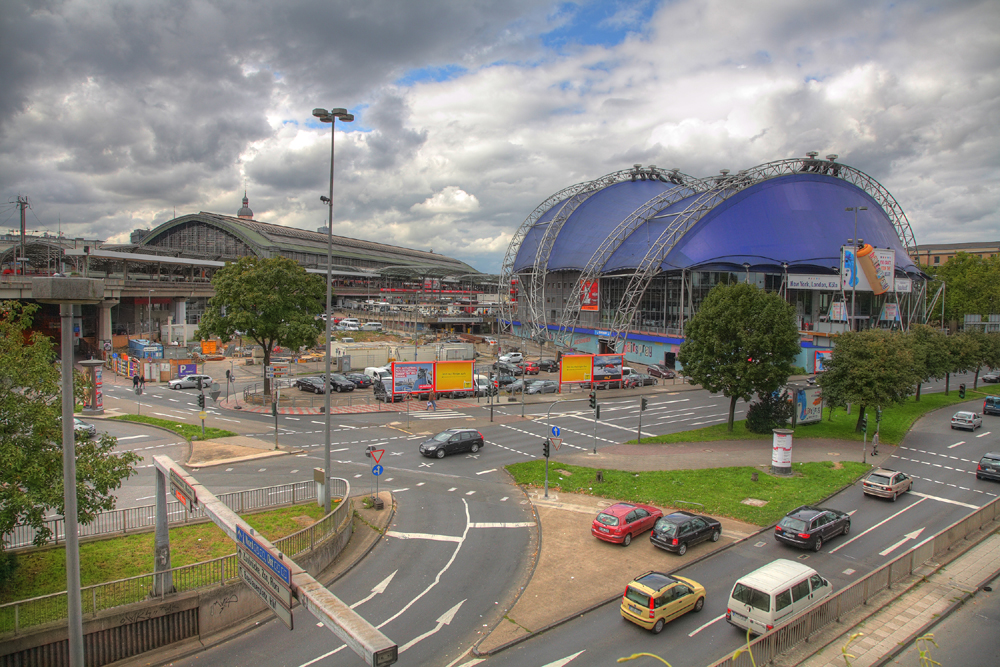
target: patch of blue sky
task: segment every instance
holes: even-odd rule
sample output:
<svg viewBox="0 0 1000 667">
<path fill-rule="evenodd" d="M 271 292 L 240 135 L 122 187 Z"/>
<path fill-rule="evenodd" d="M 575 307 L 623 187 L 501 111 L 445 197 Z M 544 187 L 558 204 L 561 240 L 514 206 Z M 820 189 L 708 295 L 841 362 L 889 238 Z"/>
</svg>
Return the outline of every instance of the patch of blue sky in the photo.
<svg viewBox="0 0 1000 667">
<path fill-rule="evenodd" d="M 355 116 L 355 120 L 349 123 L 337 121 L 337 130 L 343 132 L 370 132 L 371 128 L 365 125 L 364 126 L 363 115 L 369 106 L 368 104 L 362 104 L 347 110 Z M 283 124 L 294 124 L 301 125 L 310 129 L 322 129 L 329 125 L 311 116 L 307 119 L 291 119 L 283 121 Z"/>
<path fill-rule="evenodd" d="M 411 70 L 396 81 L 397 85 L 406 86 L 410 86 L 427 82 L 440 82 L 450 80 L 465 74 L 468 70 L 460 65 L 450 64 L 437 67 L 427 67 Z"/>
<path fill-rule="evenodd" d="M 574 46 L 599 46 L 610 47 L 620 44 L 630 35 L 644 32 L 651 17 L 660 6 L 662 0 L 637 0 L 633 2 L 625 2 L 617 0 L 611 2 L 597 0 L 590 2 L 568 2 L 559 4 L 551 17 L 552 22 L 559 26 L 553 30 L 540 36 L 544 47 L 557 51 Z"/>
</svg>

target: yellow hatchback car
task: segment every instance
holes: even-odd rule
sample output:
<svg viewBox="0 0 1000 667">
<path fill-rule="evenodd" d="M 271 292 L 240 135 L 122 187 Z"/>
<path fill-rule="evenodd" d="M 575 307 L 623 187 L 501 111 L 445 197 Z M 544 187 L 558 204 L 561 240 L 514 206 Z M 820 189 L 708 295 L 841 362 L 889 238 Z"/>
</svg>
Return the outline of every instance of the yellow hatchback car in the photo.
<svg viewBox="0 0 1000 667">
<path fill-rule="evenodd" d="M 693 580 L 678 576 L 651 571 L 636 578 L 627 585 L 623 598 L 620 611 L 624 618 L 656 634 L 660 633 L 666 623 L 690 611 L 700 612 L 704 605 L 706 592 L 704 587 Z"/>
</svg>

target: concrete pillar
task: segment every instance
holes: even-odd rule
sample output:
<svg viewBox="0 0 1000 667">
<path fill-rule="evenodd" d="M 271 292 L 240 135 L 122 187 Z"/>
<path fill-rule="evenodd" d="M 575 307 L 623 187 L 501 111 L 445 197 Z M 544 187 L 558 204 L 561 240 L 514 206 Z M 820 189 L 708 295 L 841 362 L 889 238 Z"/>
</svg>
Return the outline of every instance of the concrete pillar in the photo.
<svg viewBox="0 0 1000 667">
<path fill-rule="evenodd" d="M 155 475 L 156 479 L 156 506 L 154 556 L 154 595 L 163 595 L 174 591 L 172 580 L 167 505 L 167 484 L 166 475 L 158 468 Z"/>
<path fill-rule="evenodd" d="M 110 342 L 113 334 L 113 325 L 111 315 L 111 309 L 120 303 L 120 300 L 105 299 L 99 304 L 99 311 L 97 337 L 100 344 L 106 341 Z"/>
<path fill-rule="evenodd" d="M 187 343 L 186 312 L 186 299 L 183 297 L 174 297 L 174 323 L 181 325 L 182 337 L 182 345 L 186 347 Z"/>
</svg>

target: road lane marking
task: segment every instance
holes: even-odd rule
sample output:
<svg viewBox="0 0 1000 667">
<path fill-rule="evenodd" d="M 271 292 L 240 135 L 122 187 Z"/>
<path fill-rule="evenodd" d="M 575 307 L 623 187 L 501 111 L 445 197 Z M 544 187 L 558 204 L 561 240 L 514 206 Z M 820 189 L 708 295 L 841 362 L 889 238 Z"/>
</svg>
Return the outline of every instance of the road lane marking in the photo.
<svg viewBox="0 0 1000 667">
<path fill-rule="evenodd" d="M 436 627 L 416 637 L 397 649 L 397 653 L 402 653 L 421 641 L 435 634 L 445 625 L 450 625 L 461 606 L 467 600 L 462 600 L 442 615 L 436 621 Z"/>
<path fill-rule="evenodd" d="M 436 541 L 461 543 L 464 538 L 460 536 L 439 535 L 426 533 L 417 533 L 403 532 L 390 530 L 385 533 L 386 536 L 393 537 L 400 539 L 420 539 Z"/>
<path fill-rule="evenodd" d="M 945 498 L 930 495 L 916 492 L 910 491 L 912 495 L 920 496 L 921 498 L 934 500 L 948 504 L 952 504 L 976 510 L 982 509 L 979 506 L 961 502 Z"/>
<path fill-rule="evenodd" d="M 988 432 L 984 432 L 976 436 L 978 438 L 984 437 L 988 435 L 990 435 L 991 432 L 987 431 Z"/>
<path fill-rule="evenodd" d="M 920 529 L 904 535 L 903 539 L 878 553 L 881 556 L 886 556 L 910 540 L 915 540 L 922 533 L 925 528 L 921 527 Z"/>
<path fill-rule="evenodd" d="M 122 437 L 116 437 L 119 442 L 121 441 L 135 439 L 151 437 L 148 435 L 142 434 L 144 435 L 138 435 Z"/>
<path fill-rule="evenodd" d="M 725 618 L 725 614 L 723 614 L 707 622 L 693 631 L 687 636 L 691 637 L 694 636 L 711 625 Z"/>
<path fill-rule="evenodd" d="M 374 587 L 369 595 L 349 606 L 354 609 L 375 597 L 375 596 L 384 592 L 398 571 L 397 569 L 385 579 Z M 318 626 L 322 627 L 324 623 L 319 623 Z"/>
<path fill-rule="evenodd" d="M 852 538 L 833 549 L 831 549 L 828 553 L 833 553 L 848 545 L 891 520 L 892 519 L 924 502 L 927 498 L 923 497 L 911 505 L 899 511 Z M 920 495 L 911 491 L 908 493 L 912 493 L 915 495 Z"/>
<path fill-rule="evenodd" d="M 405 488 L 395 489 L 391 490 L 391 493 L 399 493 L 404 491 L 408 491 L 410 489 L 407 487 L 403 487 Z"/>
<path fill-rule="evenodd" d="M 497 471 L 496 470 L 496 469 L 488 469 L 490 470 L 480 471 L 475 474 L 480 475 L 489 473 Z"/>
<path fill-rule="evenodd" d="M 951 449 L 957 447 L 961 445 L 966 444 L 965 441 L 960 441 L 956 443 L 948 446 L 948 449 Z"/>
<path fill-rule="evenodd" d="M 541 667 L 563 667 L 572 661 L 581 654 L 586 651 L 584 650 L 571 655 L 561 659 L 548 663 Z"/>
<path fill-rule="evenodd" d="M 507 528 L 530 527 L 536 526 L 534 522 L 479 522 L 470 524 L 470 528 Z"/>
</svg>

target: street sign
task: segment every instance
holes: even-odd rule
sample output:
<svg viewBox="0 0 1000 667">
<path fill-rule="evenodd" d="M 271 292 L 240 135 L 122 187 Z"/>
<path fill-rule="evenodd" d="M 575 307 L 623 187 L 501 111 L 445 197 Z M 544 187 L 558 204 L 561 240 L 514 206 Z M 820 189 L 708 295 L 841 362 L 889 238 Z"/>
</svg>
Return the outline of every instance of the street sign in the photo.
<svg viewBox="0 0 1000 667">
<path fill-rule="evenodd" d="M 252 571 L 244 567 L 241 563 L 238 567 L 238 574 L 245 584 L 267 604 L 276 615 L 286 626 L 289 630 L 293 630 L 293 624 L 291 611 L 282 604 L 280 600 L 273 595 L 262 582 L 259 581 Z"/>
<path fill-rule="evenodd" d="M 205 411 L 200 411 L 198 414 L 199 418 L 203 420 L 206 419 L 207 415 L 207 412 Z"/>
<path fill-rule="evenodd" d="M 554 447 L 556 451 L 558 451 L 562 443 L 562 439 L 560 438 L 550 438 L 550 444 Z"/>
<path fill-rule="evenodd" d="M 290 570 L 286 564 L 275 554 L 243 530 L 241 526 L 237 523 L 236 530 L 237 542 L 241 544 L 260 560 L 277 578 L 289 585 L 290 585 Z"/>
<path fill-rule="evenodd" d="M 372 473 L 376 476 L 380 476 L 384 471 L 383 467 L 380 465 L 375 465 L 372 469 Z"/>
<path fill-rule="evenodd" d="M 238 555 L 239 565 L 252 571 L 258 580 L 264 584 L 269 591 L 282 602 L 284 606 L 290 609 L 292 605 L 292 594 L 290 588 L 286 587 L 284 583 L 273 576 L 267 568 L 246 549 L 238 545 Z"/>
<path fill-rule="evenodd" d="M 559 427 L 557 426 L 552 426 L 551 431 L 552 435 L 557 437 L 560 435 L 561 431 Z"/>
<path fill-rule="evenodd" d="M 376 464 L 379 464 L 381 458 L 384 454 L 385 450 L 383 449 L 372 449 L 371 452 L 371 456 L 374 460 Z"/>
<path fill-rule="evenodd" d="M 285 363 L 281 364 L 273 364 L 268 367 L 272 372 L 272 377 L 284 377 L 289 375 L 289 364 Z"/>
<path fill-rule="evenodd" d="M 176 497 L 189 509 L 193 506 L 197 504 L 197 496 L 195 490 L 171 468 L 169 477 L 170 479 L 171 489 Z"/>
</svg>

